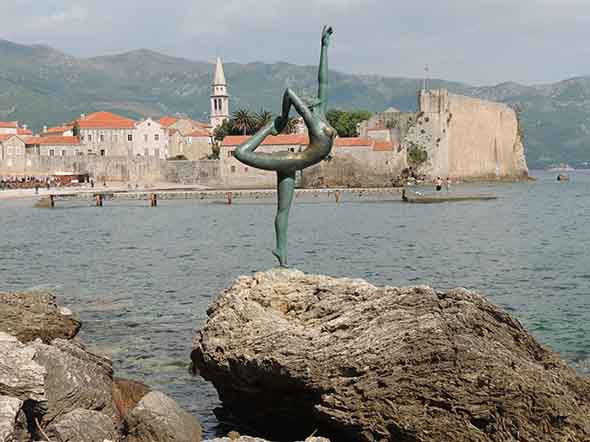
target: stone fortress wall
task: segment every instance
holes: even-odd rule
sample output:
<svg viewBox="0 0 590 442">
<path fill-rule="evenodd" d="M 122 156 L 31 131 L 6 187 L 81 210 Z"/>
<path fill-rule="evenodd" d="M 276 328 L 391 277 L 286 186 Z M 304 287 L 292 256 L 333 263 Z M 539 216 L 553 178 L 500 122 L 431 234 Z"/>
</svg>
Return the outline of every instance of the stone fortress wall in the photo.
<svg viewBox="0 0 590 442">
<path fill-rule="evenodd" d="M 449 177 L 453 179 L 466 180 L 522 179 L 528 177 L 528 170 L 524 154 L 521 129 L 516 112 L 507 105 L 453 94 L 444 89 L 420 91 L 418 98 L 419 111 L 414 113 L 391 112 L 379 114 L 360 126 L 361 136 L 383 138 L 383 133 L 389 133 L 390 140 L 401 143 L 401 150 L 408 154 L 408 164 L 416 169 L 417 173 L 432 177 Z M 416 149 L 426 151 L 426 161 L 416 164 L 411 161 L 411 153 Z"/>
<path fill-rule="evenodd" d="M 221 182 L 221 175 L 219 161 L 210 160 L 194 161 L 169 161 L 160 159 L 156 157 L 131 157 L 127 156 L 113 157 L 89 156 L 47 157 L 28 155 L 24 155 L 17 159 L 0 161 L 0 176 L 48 176 L 59 173 L 87 174 L 96 181 L 119 182 L 139 182 L 146 183 L 167 182 L 185 184 L 198 184 L 215 186 Z"/>
</svg>

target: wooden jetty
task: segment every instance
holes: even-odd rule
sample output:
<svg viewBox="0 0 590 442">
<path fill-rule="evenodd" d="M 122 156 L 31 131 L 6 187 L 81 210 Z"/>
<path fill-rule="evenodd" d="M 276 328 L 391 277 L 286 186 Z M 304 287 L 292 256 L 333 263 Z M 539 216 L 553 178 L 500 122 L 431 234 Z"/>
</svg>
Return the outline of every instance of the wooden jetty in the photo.
<svg viewBox="0 0 590 442">
<path fill-rule="evenodd" d="M 424 204 L 429 204 L 450 202 L 473 201 L 477 201 L 494 200 L 498 198 L 495 195 L 489 194 L 469 194 L 441 192 L 424 194 L 408 192 L 404 188 L 402 191 L 402 201 L 409 203 Z"/>
<path fill-rule="evenodd" d="M 151 189 L 136 191 L 123 190 L 103 191 L 87 191 L 72 193 L 54 193 L 40 197 L 35 203 L 34 207 L 45 208 L 54 208 L 60 202 L 84 202 L 89 205 L 101 207 L 109 201 L 144 201 L 147 206 L 158 207 L 159 201 L 172 200 L 186 200 L 190 199 L 207 201 L 222 202 L 232 205 L 236 200 L 243 200 L 250 201 L 276 199 L 276 189 L 270 189 Z M 314 198 L 321 197 L 338 203 L 344 200 L 352 201 L 397 199 L 401 188 L 331 188 L 309 189 L 296 189 L 294 198 Z"/>
</svg>

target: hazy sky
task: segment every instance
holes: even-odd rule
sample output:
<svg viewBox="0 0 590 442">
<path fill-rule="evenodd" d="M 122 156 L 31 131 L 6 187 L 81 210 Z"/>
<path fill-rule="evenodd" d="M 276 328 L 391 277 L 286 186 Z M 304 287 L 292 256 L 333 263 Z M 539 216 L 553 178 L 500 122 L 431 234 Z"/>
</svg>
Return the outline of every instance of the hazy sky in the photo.
<svg viewBox="0 0 590 442">
<path fill-rule="evenodd" d="M 156 0 L 0 0 L 0 37 L 20 43 L 40 43 L 49 45 L 76 56 L 95 56 L 145 48 L 193 59 L 212 61 L 217 54 L 227 61 L 245 62 L 256 61 L 286 61 L 298 64 L 317 64 L 320 31 L 323 23 L 331 23 L 335 30 L 330 62 L 332 67 L 345 72 L 420 77 L 426 64 L 430 67 L 431 76 L 477 84 L 489 84 L 512 80 L 528 84 L 555 81 L 575 76 L 590 75 L 590 0 L 228 0 Z"/>
</svg>

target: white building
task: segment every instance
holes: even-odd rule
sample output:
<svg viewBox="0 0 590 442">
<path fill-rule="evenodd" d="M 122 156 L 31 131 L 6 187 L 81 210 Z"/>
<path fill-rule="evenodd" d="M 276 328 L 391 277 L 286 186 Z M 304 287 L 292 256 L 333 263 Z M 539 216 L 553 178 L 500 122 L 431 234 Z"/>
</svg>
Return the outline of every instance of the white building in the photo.
<svg viewBox="0 0 590 442">
<path fill-rule="evenodd" d="M 169 150 L 169 141 L 168 130 L 157 121 L 149 118 L 136 123 L 133 136 L 133 156 L 157 157 L 163 159 L 168 156 Z"/>
</svg>

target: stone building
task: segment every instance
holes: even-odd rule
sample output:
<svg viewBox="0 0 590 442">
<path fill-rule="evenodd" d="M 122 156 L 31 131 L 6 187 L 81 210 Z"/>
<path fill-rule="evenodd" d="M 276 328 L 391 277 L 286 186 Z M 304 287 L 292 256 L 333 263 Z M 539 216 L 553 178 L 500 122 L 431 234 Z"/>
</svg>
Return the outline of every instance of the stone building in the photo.
<svg viewBox="0 0 590 442">
<path fill-rule="evenodd" d="M 6 135 L 7 134 L 12 134 L 17 135 L 18 127 L 18 122 L 16 121 L 8 122 L 0 121 L 0 134 Z"/>
<path fill-rule="evenodd" d="M 50 136 L 74 136 L 73 129 L 74 129 L 73 125 L 66 125 L 62 126 L 59 126 L 47 128 L 49 127 L 45 126 L 40 134 L 41 137 Z"/>
<path fill-rule="evenodd" d="M 361 136 L 388 141 L 399 145 L 399 149 L 406 154 L 408 163 L 417 173 L 431 177 L 449 177 L 462 180 L 515 179 L 527 178 L 528 174 L 520 125 L 515 111 L 503 104 L 452 94 L 444 89 L 420 91 L 418 97 L 418 111 L 406 113 L 390 110 L 374 116 L 360 125 Z"/>
<path fill-rule="evenodd" d="M 212 84 L 211 103 L 210 124 L 213 130 L 214 129 L 220 126 L 224 121 L 228 120 L 230 116 L 229 103 L 229 97 L 227 87 L 227 83 L 225 77 L 222 63 L 220 58 L 217 58 L 213 82 Z"/>
<path fill-rule="evenodd" d="M 312 187 L 335 186 L 379 186 L 391 185 L 391 181 L 407 166 L 405 154 L 390 142 L 357 137 L 355 138 L 336 138 L 332 153 L 328 159 L 298 173 L 298 181 L 300 185 Z M 234 157 L 234 149 L 250 137 L 248 136 L 228 136 L 223 140 L 220 150 L 220 167 L 224 185 L 231 187 L 271 187 L 277 184 L 275 172 L 261 170 L 244 165 Z M 279 135 L 268 137 L 256 151 L 264 153 L 270 153 L 284 151 L 299 152 L 307 148 L 309 140 L 307 135 Z"/>
<path fill-rule="evenodd" d="M 25 138 L 26 150 L 27 155 L 35 155 L 53 157 L 61 157 L 81 155 L 84 153 L 84 148 L 81 143 L 79 137 L 72 136 L 50 135 L 45 136 L 31 137 Z"/>
<path fill-rule="evenodd" d="M 28 129 L 26 124 L 19 127 L 18 121 L 6 122 L 0 120 L 0 134 L 10 134 L 26 136 L 33 135 L 32 130 Z"/>
<path fill-rule="evenodd" d="M 133 133 L 133 156 L 149 156 L 164 159 L 168 156 L 169 150 L 169 131 L 157 121 L 149 118 L 136 123 Z"/>
<path fill-rule="evenodd" d="M 79 119 L 75 120 L 72 124 L 73 128 L 73 135 L 79 137 L 82 145 L 86 154 L 104 156 L 129 156 L 133 155 L 134 147 L 134 138 L 136 121 L 108 112 L 97 112 L 87 115 L 82 114 Z"/>
<path fill-rule="evenodd" d="M 0 161 L 6 162 L 8 166 L 12 166 L 16 164 L 24 161 L 26 149 L 25 148 L 25 143 L 21 136 L 11 133 L 7 134 L 0 134 Z"/>
<path fill-rule="evenodd" d="M 182 156 L 190 160 L 197 160 L 205 158 L 212 153 L 211 147 L 212 143 L 211 138 L 211 125 L 188 118 L 162 117 L 159 122 L 167 127 L 169 136 L 169 153 L 168 157 L 173 158 Z"/>
</svg>

